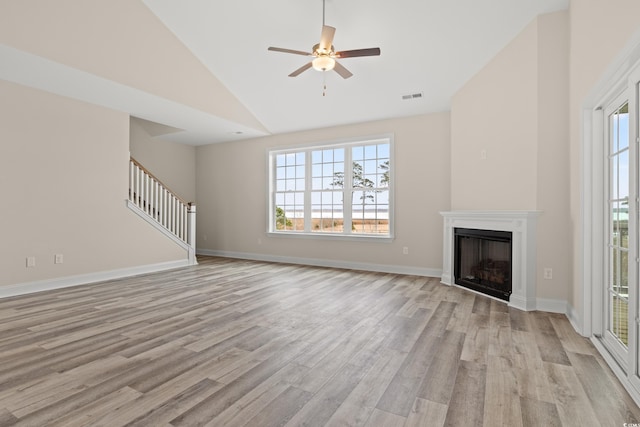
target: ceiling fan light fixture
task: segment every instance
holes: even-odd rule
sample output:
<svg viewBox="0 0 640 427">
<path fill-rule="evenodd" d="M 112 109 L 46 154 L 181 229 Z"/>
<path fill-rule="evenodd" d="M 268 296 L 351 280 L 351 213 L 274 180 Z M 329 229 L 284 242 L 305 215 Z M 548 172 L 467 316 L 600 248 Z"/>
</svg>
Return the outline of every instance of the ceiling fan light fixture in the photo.
<svg viewBox="0 0 640 427">
<path fill-rule="evenodd" d="M 328 71 L 332 70 L 335 66 L 336 60 L 329 56 L 319 56 L 312 60 L 312 65 L 315 70 L 322 71 Z"/>
<path fill-rule="evenodd" d="M 314 45 L 310 53 L 298 50 L 280 48 L 276 47 L 269 47 L 268 50 L 273 51 L 312 57 L 314 58 L 288 75 L 291 77 L 295 77 L 308 69 L 313 68 L 318 71 L 329 71 L 334 70 L 344 79 L 350 78 L 353 74 L 340 63 L 335 60 L 337 59 L 370 56 L 376 56 L 380 55 L 380 48 L 359 49 L 336 52 L 332 43 L 335 35 L 336 28 L 331 26 L 325 25 L 324 13 L 325 5 L 325 0 L 323 0 L 323 12 L 322 29 L 320 37 L 320 42 Z"/>
</svg>

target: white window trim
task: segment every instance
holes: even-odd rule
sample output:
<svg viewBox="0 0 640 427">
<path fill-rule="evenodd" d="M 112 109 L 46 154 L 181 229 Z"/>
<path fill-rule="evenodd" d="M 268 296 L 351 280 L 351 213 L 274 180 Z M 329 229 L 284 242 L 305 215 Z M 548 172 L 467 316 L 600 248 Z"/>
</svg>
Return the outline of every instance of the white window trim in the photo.
<svg viewBox="0 0 640 427">
<path fill-rule="evenodd" d="M 271 147 L 266 150 L 266 166 L 267 170 L 266 201 L 267 210 L 266 221 L 266 234 L 270 237 L 277 237 L 299 239 L 311 239 L 326 240 L 379 242 L 388 243 L 392 242 L 395 238 L 395 146 L 393 133 L 386 133 L 354 138 L 340 139 L 323 142 L 312 142 L 294 145 Z M 363 145 L 385 140 L 389 142 L 389 146 L 391 168 L 390 172 L 389 197 L 389 235 L 367 234 L 349 234 L 324 232 L 288 231 L 273 231 L 273 184 L 275 179 L 273 164 L 275 155 L 282 152 L 333 148 Z M 305 198 L 311 196 L 307 186 L 305 190 Z M 345 163 L 350 160 L 351 154 L 345 154 Z M 345 215 L 351 215 L 350 210 L 345 210 Z M 310 205 L 305 199 L 305 208 Z M 350 175 L 344 178 L 351 180 Z M 309 186 L 309 181 L 304 185 Z"/>
</svg>

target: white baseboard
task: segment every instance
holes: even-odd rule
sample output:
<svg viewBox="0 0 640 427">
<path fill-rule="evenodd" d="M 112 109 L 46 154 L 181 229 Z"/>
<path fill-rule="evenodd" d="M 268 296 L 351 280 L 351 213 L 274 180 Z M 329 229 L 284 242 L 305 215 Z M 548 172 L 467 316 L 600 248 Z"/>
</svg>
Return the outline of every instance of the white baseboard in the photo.
<svg viewBox="0 0 640 427">
<path fill-rule="evenodd" d="M 0 287 L 0 298 L 4 298 L 21 295 L 82 285 L 100 282 L 144 274 L 152 273 L 189 266 L 189 260 L 172 261 L 155 264 L 126 268 L 108 271 L 78 275 L 46 280 L 37 281 L 4 286 Z"/>
<path fill-rule="evenodd" d="M 442 278 L 442 269 L 437 269 L 423 268 L 399 266 L 395 265 L 387 265 L 341 261 L 322 259 L 304 258 L 240 252 L 223 251 L 204 249 L 197 249 L 197 255 L 226 257 L 259 261 L 298 264 L 326 267 L 350 269 L 389 273 L 413 275 L 429 277 Z M 537 298 L 535 302 L 537 310 L 565 314 L 571 322 L 572 318 L 567 301 L 541 298 Z M 575 328 L 573 321 L 572 324 Z"/>
<path fill-rule="evenodd" d="M 439 277 L 443 274 L 441 269 L 437 269 L 413 267 L 355 262 L 308 258 L 293 257 L 251 253 L 223 251 L 204 249 L 197 249 L 197 255 L 214 256 L 271 262 L 296 264 L 336 268 L 370 271 L 397 274 L 401 274 L 431 277 Z"/>
<path fill-rule="evenodd" d="M 571 304 L 567 303 L 567 311 L 566 315 L 570 323 L 578 334 L 585 336 L 583 333 L 582 324 L 579 319 L 580 319 L 575 309 Z"/>
<path fill-rule="evenodd" d="M 568 305 L 567 301 L 563 300 L 559 300 L 542 298 L 536 298 L 536 309 L 540 311 L 565 314 L 568 318 Z"/>
</svg>

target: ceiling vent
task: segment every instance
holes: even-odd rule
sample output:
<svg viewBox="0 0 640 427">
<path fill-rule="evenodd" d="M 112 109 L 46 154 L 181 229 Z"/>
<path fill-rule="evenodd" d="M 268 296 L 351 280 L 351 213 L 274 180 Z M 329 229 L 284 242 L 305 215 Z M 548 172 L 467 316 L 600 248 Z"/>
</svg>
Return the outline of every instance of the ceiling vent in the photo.
<svg viewBox="0 0 640 427">
<path fill-rule="evenodd" d="M 404 100 L 416 99 L 424 97 L 422 92 L 419 93 L 418 93 L 403 95 L 402 98 Z"/>
</svg>

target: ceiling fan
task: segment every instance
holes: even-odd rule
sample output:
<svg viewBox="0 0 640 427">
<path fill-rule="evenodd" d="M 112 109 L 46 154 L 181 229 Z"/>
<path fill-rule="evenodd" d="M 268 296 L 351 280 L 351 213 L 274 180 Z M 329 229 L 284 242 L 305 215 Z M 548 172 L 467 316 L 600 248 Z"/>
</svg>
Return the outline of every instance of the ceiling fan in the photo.
<svg viewBox="0 0 640 427">
<path fill-rule="evenodd" d="M 323 24 L 319 43 L 314 45 L 310 52 L 274 47 L 269 47 L 268 50 L 305 56 L 313 57 L 314 59 L 291 73 L 288 77 L 295 77 L 312 67 L 319 71 L 327 71 L 334 70 L 342 77 L 346 79 L 354 75 L 337 61 L 337 59 L 380 55 L 380 48 L 371 48 L 341 51 L 336 52 L 332 43 L 336 29 L 333 27 L 325 25 L 325 0 L 323 0 Z"/>
</svg>

